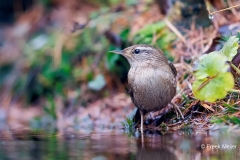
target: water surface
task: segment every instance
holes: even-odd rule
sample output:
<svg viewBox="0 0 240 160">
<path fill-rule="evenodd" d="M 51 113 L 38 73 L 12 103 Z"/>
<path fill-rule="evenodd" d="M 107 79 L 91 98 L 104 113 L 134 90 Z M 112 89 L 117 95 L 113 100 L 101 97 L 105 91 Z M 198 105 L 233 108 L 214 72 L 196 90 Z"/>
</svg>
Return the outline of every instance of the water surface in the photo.
<svg viewBox="0 0 240 160">
<path fill-rule="evenodd" d="M 239 134 L 235 133 L 230 133 L 227 131 L 216 131 L 212 132 L 206 131 L 181 131 L 164 135 L 148 132 L 143 138 L 129 134 L 119 131 L 108 130 L 104 131 L 87 131 L 82 131 L 63 133 L 59 133 L 16 131 L 0 131 L 0 160 L 17 159 L 22 159 L 26 160 L 39 159 L 49 160 L 54 159 L 59 160 L 68 159 L 91 160 L 156 160 L 154 159 L 173 160 L 181 159 L 185 160 L 214 159 L 240 159 L 240 152 L 239 148 L 240 142 Z"/>
</svg>

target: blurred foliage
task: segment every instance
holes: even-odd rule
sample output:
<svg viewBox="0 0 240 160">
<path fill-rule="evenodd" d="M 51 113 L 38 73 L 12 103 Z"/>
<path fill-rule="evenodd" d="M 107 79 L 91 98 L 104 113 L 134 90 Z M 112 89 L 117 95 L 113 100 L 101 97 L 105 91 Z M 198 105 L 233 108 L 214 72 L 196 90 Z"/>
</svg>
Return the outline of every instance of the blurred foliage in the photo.
<svg viewBox="0 0 240 160">
<path fill-rule="evenodd" d="M 60 43 L 59 37 L 68 38 L 67 35 L 63 35 L 62 36 L 60 32 L 56 32 L 45 34 L 36 35 L 29 39 L 30 43 L 26 43 L 24 49 L 25 57 L 24 61 L 28 64 L 27 65 L 29 72 L 23 72 L 17 81 L 14 91 L 18 93 L 27 90 L 29 91 L 24 95 L 30 103 L 36 99 L 47 94 L 52 94 L 50 95 L 59 94 L 66 97 L 66 90 L 73 88 L 78 89 L 81 83 L 86 83 L 94 79 L 94 70 L 91 70 L 91 66 L 93 65 L 94 58 L 94 54 L 101 52 L 105 52 L 106 48 L 106 40 L 96 32 L 96 28 L 86 28 L 80 36 L 74 37 L 70 37 L 70 41 L 75 44 L 67 44 L 63 46 L 63 49 L 59 59 L 60 63 L 56 68 L 54 65 L 55 61 L 59 61 L 58 60 L 55 54 L 55 47 Z M 40 42 L 41 44 L 37 43 Z M 73 46 L 66 46 L 71 45 Z"/>
<path fill-rule="evenodd" d="M 133 43 L 136 44 L 148 44 L 161 49 L 167 58 L 171 61 L 173 61 L 173 57 L 171 56 L 170 51 L 173 46 L 172 47 L 172 43 L 176 38 L 175 34 L 171 32 L 167 26 L 166 26 L 165 22 L 161 21 L 161 22 L 154 23 L 152 24 L 148 24 L 138 31 L 133 39 Z"/>
<path fill-rule="evenodd" d="M 92 3 L 91 4 L 103 7 L 110 7 L 110 6 L 119 4 L 123 1 L 119 0 L 88 0 L 88 3 Z M 45 7 L 49 7 L 52 3 L 52 0 L 40 0 L 40 3 L 44 5 Z M 124 3 L 127 5 L 133 5 L 137 4 L 138 1 L 136 0 L 124 0 Z"/>
<path fill-rule="evenodd" d="M 228 41 L 230 37 L 235 36 L 231 34 L 230 36 L 220 36 L 220 41 L 218 42 L 223 42 L 223 43 Z M 238 32 L 237 31 L 236 38 L 240 39 L 240 32 Z"/>
<path fill-rule="evenodd" d="M 231 115 L 225 115 L 221 117 L 213 117 L 211 121 L 213 123 L 222 124 L 220 123 L 232 124 L 237 125 L 235 124 L 240 125 L 240 119 L 238 117 Z"/>
<path fill-rule="evenodd" d="M 55 120 L 57 119 L 56 110 L 56 108 L 54 100 L 52 97 L 48 97 L 48 104 L 49 102 L 48 106 L 46 106 L 44 107 L 44 111 L 49 115 Z"/>
<path fill-rule="evenodd" d="M 149 44 L 162 49 L 165 55 L 172 61 L 174 60 L 171 54 L 173 43 L 176 37 L 163 21 L 159 21 L 146 24 L 133 31 L 133 27 L 131 21 L 131 17 L 124 17 L 127 23 L 120 27 L 114 25 L 118 23 L 118 18 L 121 18 L 125 9 L 120 7 L 119 12 L 114 10 L 119 4 L 123 4 L 131 9 L 135 9 L 138 4 L 138 0 L 128 0 L 122 1 L 116 0 L 100 1 L 102 0 L 93 1 L 91 0 L 87 2 L 98 7 L 89 16 L 87 22 L 78 29 L 69 33 L 61 23 L 55 23 L 54 19 L 49 21 L 43 21 L 44 27 L 38 28 L 29 34 L 19 46 L 20 50 L 20 58 L 13 62 L 1 64 L 0 69 L 0 88 L 10 94 L 13 99 L 20 102 L 25 106 L 37 105 L 43 108 L 45 114 L 39 117 L 34 118 L 30 123 L 31 128 L 36 130 L 40 128 L 49 128 L 56 129 L 57 113 L 57 104 L 56 99 L 60 97 L 62 101 L 65 110 L 70 106 L 74 109 L 75 106 L 87 106 L 87 104 L 109 95 L 119 90 L 121 91 L 125 90 L 125 84 L 127 80 L 127 73 L 129 69 L 129 64 L 125 58 L 119 55 L 110 53 L 111 50 L 123 49 L 134 44 Z M 59 5 L 51 0 L 42 0 L 38 1 L 44 6 L 44 11 L 49 11 L 44 14 L 39 16 L 50 16 L 52 7 Z M 144 0 L 140 5 L 145 7 L 140 12 L 149 12 L 151 8 L 149 4 L 153 2 L 152 0 Z M 124 126 L 128 128 L 133 128 L 133 121 L 128 118 Z M 111 38 L 106 35 L 107 31 Z"/>
<path fill-rule="evenodd" d="M 128 117 L 128 119 L 127 117 L 125 122 L 122 122 L 122 126 L 123 125 L 125 129 L 130 129 L 128 130 L 134 129 L 134 123 L 133 119 Z"/>
<path fill-rule="evenodd" d="M 141 133 L 137 130 L 135 130 L 135 122 L 134 124 L 133 118 L 127 117 L 123 123 L 122 121 L 122 127 L 123 125 L 126 134 L 130 137 L 134 135 L 137 137 L 140 136 Z"/>
</svg>

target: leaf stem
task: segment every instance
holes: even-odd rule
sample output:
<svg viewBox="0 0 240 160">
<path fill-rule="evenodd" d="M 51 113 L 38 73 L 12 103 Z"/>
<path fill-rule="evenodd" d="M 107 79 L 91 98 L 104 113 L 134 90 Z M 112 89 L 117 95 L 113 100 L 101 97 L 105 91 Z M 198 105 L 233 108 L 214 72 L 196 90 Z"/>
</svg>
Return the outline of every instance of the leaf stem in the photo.
<svg viewBox="0 0 240 160">
<path fill-rule="evenodd" d="M 206 81 L 205 81 L 198 87 L 197 91 L 198 91 L 208 84 L 211 80 L 215 78 L 218 74 L 217 75 L 210 77 L 208 77 Z"/>
<path fill-rule="evenodd" d="M 240 74 L 240 69 L 237 67 L 231 62 L 230 63 L 231 67 L 233 67 L 235 71 L 239 74 Z"/>
<path fill-rule="evenodd" d="M 240 93 L 240 90 L 232 89 L 231 88 L 230 92 L 239 93 Z"/>
</svg>

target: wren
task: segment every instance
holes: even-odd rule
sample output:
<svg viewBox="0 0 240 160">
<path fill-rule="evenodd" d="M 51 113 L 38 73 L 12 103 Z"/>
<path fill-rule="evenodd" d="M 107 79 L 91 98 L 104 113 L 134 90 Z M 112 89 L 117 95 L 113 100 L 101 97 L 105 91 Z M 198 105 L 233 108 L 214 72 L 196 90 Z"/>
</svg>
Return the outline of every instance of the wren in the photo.
<svg viewBox="0 0 240 160">
<path fill-rule="evenodd" d="M 156 111 L 164 108 L 170 103 L 175 107 L 171 102 L 176 93 L 176 85 L 177 87 L 176 78 L 177 72 L 175 67 L 171 62 L 167 60 L 162 51 L 151 46 L 144 44 L 134 45 L 129 47 L 122 50 L 110 51 L 114 53 L 120 54 L 126 58 L 130 64 L 130 69 L 128 73 L 129 94 L 130 94 L 132 101 L 136 107 L 140 110 L 141 118 L 141 133 L 143 133 L 143 119 L 145 114 L 149 112 Z"/>
</svg>

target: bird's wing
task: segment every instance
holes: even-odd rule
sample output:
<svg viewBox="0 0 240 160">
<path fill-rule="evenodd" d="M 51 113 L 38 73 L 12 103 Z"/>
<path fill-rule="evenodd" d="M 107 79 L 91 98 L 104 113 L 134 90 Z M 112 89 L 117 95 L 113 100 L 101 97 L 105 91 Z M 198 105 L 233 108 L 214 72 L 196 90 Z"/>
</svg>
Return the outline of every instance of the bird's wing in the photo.
<svg viewBox="0 0 240 160">
<path fill-rule="evenodd" d="M 136 103 L 134 96 L 134 88 L 133 87 L 129 82 L 128 87 L 128 92 L 134 105 L 137 107 L 140 107 L 139 104 Z"/>
<path fill-rule="evenodd" d="M 131 85 L 132 84 L 128 84 L 128 92 L 132 100 L 133 101 L 134 101 L 133 89 Z M 134 103 L 135 102 L 133 102 L 133 103 Z"/>
<path fill-rule="evenodd" d="M 177 74 L 177 71 L 174 65 L 169 61 L 168 62 L 168 63 L 172 71 L 176 78 Z"/>
</svg>

